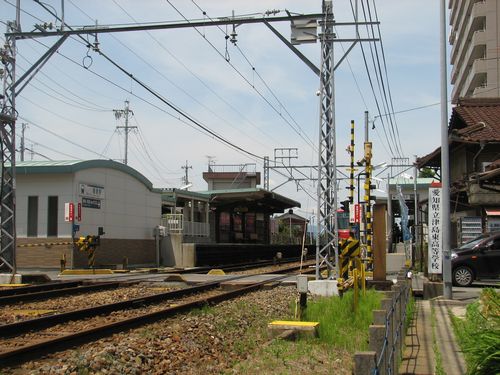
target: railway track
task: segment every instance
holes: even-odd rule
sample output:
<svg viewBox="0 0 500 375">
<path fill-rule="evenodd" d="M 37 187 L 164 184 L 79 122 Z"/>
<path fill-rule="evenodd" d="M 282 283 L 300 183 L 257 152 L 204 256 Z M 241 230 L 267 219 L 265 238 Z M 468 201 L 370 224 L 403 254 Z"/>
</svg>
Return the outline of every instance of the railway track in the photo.
<svg viewBox="0 0 500 375">
<path fill-rule="evenodd" d="M 146 280 L 154 274 L 156 279 L 166 274 L 183 274 L 192 273 L 196 274 L 208 272 L 212 267 L 199 267 L 201 268 L 191 269 L 170 270 L 166 272 L 139 274 L 134 275 L 130 274 L 117 274 L 116 276 L 103 279 L 86 280 L 57 282 L 11 289 L 0 290 L 0 306 L 8 305 L 21 302 L 40 300 L 68 295 L 73 295 L 79 293 L 89 293 L 112 289 Z M 297 262 L 297 258 L 283 260 L 277 264 L 271 261 L 265 261 L 246 264 L 229 265 L 219 268 L 226 272 L 230 272 L 245 271 L 257 268 L 285 265 L 289 263 Z M 286 266 L 283 270 L 274 270 L 273 273 L 287 272 L 294 269 Z"/>
<path fill-rule="evenodd" d="M 0 363 L 17 363 L 32 359 L 41 355 L 60 350 L 109 335 L 113 333 L 129 329 L 209 304 L 213 304 L 245 294 L 258 289 L 267 284 L 283 280 L 289 275 L 275 276 L 263 281 L 253 283 L 228 292 L 217 290 L 223 282 L 238 280 L 244 280 L 249 275 L 241 275 L 214 282 L 205 283 L 196 286 L 104 305 L 36 318 L 0 326 Z M 295 265 L 282 272 L 290 272 L 299 268 Z"/>
</svg>

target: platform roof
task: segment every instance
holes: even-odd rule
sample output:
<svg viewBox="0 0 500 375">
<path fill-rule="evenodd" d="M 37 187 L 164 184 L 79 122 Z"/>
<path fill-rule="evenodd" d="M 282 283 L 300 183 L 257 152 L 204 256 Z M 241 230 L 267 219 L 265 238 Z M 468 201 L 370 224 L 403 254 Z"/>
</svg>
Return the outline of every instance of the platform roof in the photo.
<svg viewBox="0 0 500 375">
<path fill-rule="evenodd" d="M 257 211 L 263 211 L 275 213 L 280 212 L 288 208 L 297 207 L 301 207 L 300 203 L 291 199 L 276 193 L 259 188 L 247 188 L 243 189 L 228 189 L 204 191 L 199 193 L 209 196 L 211 204 L 218 207 L 226 207 L 255 209 Z"/>
</svg>

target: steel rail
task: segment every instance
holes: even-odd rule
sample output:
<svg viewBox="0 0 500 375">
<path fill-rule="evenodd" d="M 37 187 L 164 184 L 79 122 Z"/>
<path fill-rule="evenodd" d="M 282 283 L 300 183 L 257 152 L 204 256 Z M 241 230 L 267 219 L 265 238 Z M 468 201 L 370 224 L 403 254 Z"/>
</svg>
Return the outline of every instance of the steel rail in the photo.
<svg viewBox="0 0 500 375">
<path fill-rule="evenodd" d="M 26 301 L 32 301 L 72 294 L 84 292 L 92 292 L 120 287 L 123 283 L 119 281 L 112 281 L 108 282 L 104 282 L 85 285 L 81 285 L 76 286 L 50 290 L 44 290 L 36 292 L 12 295 L 0 297 L 0 306 L 15 303 Z"/>
<path fill-rule="evenodd" d="M 16 295 L 17 294 L 22 294 L 31 293 L 50 290 L 75 287 L 82 284 L 83 281 L 79 280 L 77 281 L 53 282 L 35 285 L 21 287 L 10 289 L 0 290 L 0 297 Z"/>
<path fill-rule="evenodd" d="M 226 279 L 203 283 L 198 285 L 177 290 L 165 292 L 143 297 L 139 297 L 123 301 L 61 313 L 2 325 L 0 325 L 0 337 L 6 337 L 28 332 L 35 329 L 39 330 L 43 328 L 46 328 L 73 320 L 79 320 L 113 312 L 121 310 L 138 308 L 150 304 L 176 298 L 183 297 L 187 295 L 212 289 L 219 287 L 221 283 L 230 281 L 239 280 L 246 278 L 265 275 L 267 273 L 260 273 L 251 275 L 237 275 Z M 294 266 L 275 271 L 276 274 L 293 271 L 300 269 L 300 266 Z M 117 286 L 122 283 L 116 282 Z"/>
<path fill-rule="evenodd" d="M 114 277 L 110 277 L 92 280 L 88 279 L 73 281 L 56 282 L 44 284 L 22 287 L 12 289 L 0 290 L 0 306 L 23 301 L 31 301 L 60 296 L 68 294 L 101 290 L 121 286 L 114 284 L 119 283 L 116 279 L 124 279 L 131 276 L 129 274 L 121 274 Z M 252 263 L 238 264 L 233 264 L 225 266 L 215 267 L 204 266 L 191 269 L 174 269 L 166 271 L 156 272 L 149 272 L 157 275 L 166 274 L 176 274 L 199 273 L 206 272 L 214 268 L 219 268 L 227 272 L 244 270 L 261 267 L 284 264 L 299 261 L 300 257 L 282 259 L 279 263 L 267 260 Z M 129 282 L 137 282 L 142 280 L 133 280 Z M 85 283 L 90 283 L 86 285 L 81 285 Z"/>
</svg>

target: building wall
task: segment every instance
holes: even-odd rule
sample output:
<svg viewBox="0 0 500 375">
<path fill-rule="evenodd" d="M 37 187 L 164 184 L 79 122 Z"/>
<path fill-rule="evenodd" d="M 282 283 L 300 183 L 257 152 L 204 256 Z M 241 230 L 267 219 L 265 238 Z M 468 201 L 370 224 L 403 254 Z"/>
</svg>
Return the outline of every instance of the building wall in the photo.
<svg viewBox="0 0 500 375">
<path fill-rule="evenodd" d="M 38 237 L 47 237 L 48 209 L 48 196 L 58 196 L 58 212 L 57 216 L 58 228 L 58 237 L 63 238 L 71 238 L 71 224 L 64 221 L 64 203 L 69 202 L 73 199 L 72 192 L 73 180 L 71 175 L 67 174 L 49 174 L 27 175 L 18 174 L 16 178 L 16 231 L 18 237 L 27 237 L 28 209 L 28 196 L 38 196 Z"/>
<path fill-rule="evenodd" d="M 497 0 L 450 0 L 450 43 L 452 47 L 450 60 L 453 67 L 451 74 L 451 82 L 454 86 L 452 93 L 452 101 L 455 105 L 460 97 L 500 97 L 500 91 L 500 63 L 499 58 L 500 52 L 498 48 L 500 37 L 499 25 L 500 21 L 500 6 Z"/>
<path fill-rule="evenodd" d="M 153 228 L 159 224 L 161 215 L 161 194 L 149 190 L 144 184 L 127 174 L 117 170 L 98 168 L 79 171 L 74 176 L 74 200 L 80 202 L 85 196 L 80 193 L 79 188 L 80 183 L 99 186 L 104 188 L 104 197 L 101 201 L 101 209 L 82 207 L 82 220 L 80 224 L 80 235 L 97 234 L 97 228 L 101 225 L 104 229 L 106 239 L 144 239 L 149 240 L 153 238 Z"/>
<path fill-rule="evenodd" d="M 80 228 L 76 236 L 96 235 L 99 227 L 103 227 L 105 232 L 96 256 L 96 266 L 107 264 L 120 264 L 126 256 L 130 265 L 150 265 L 155 263 L 155 243 L 153 235 L 153 228 L 160 223 L 161 211 L 161 194 L 151 191 L 141 182 L 126 173 L 117 170 L 104 168 L 97 168 L 78 171 L 74 174 L 34 174 L 17 176 L 16 214 L 16 229 L 18 238 L 17 259 L 18 267 L 59 267 L 61 256 L 65 253 L 68 267 L 81 267 L 87 264 L 86 254 L 71 250 L 71 246 L 61 244 L 72 240 L 71 223 L 64 221 L 64 202 L 75 202 L 75 218 L 77 214 L 78 203 L 82 203 L 80 223 L 75 219 Z M 28 196 L 38 196 L 38 233 L 36 237 L 27 237 L 28 213 Z M 47 237 L 48 196 L 58 196 L 57 224 L 58 233 L 57 237 Z M 82 194 L 80 184 L 101 188 L 102 193 L 99 198 L 87 192 Z M 93 205 L 83 204 L 84 199 L 93 199 L 99 205 Z M 39 242 L 46 243 L 55 243 L 54 245 L 28 246 Z"/>
<path fill-rule="evenodd" d="M 468 168 L 468 155 L 467 151 L 465 147 L 460 148 L 452 151 L 451 156 L 453 161 L 450 165 L 450 181 L 456 181 L 461 179 L 469 173 Z"/>
</svg>

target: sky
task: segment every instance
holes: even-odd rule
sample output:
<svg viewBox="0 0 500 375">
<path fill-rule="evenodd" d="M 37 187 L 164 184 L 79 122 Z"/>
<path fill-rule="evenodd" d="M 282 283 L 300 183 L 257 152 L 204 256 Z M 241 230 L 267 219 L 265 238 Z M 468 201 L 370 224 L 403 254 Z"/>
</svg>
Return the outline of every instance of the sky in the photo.
<svg viewBox="0 0 500 375">
<path fill-rule="evenodd" d="M 276 148 L 298 148 L 298 157 L 291 162 L 295 165 L 318 165 L 317 147 L 319 136 L 319 78 L 262 23 L 236 26 L 236 45 L 224 37 L 234 31 L 231 26 L 176 29 L 106 34 L 98 35 L 99 49 L 128 72 L 199 124 L 252 154 L 273 159 Z M 25 160 L 61 160 L 106 158 L 120 161 L 124 159 L 125 134 L 116 126 L 124 126 L 124 118 L 116 119 L 114 110 L 124 109 L 126 99 L 133 111 L 128 125 L 136 127 L 129 134 L 128 164 L 149 178 L 155 187 L 182 187 L 186 162 L 192 191 L 207 190 L 207 183 L 201 178 L 211 159 L 217 165 L 249 164 L 248 169 L 263 172 L 262 159 L 250 156 L 223 144 L 177 113 L 104 58 L 86 46 L 96 42 L 95 36 L 85 36 L 87 43 L 76 37 L 68 39 L 17 98 L 17 141 L 18 149 L 22 124 L 26 123 L 26 146 L 36 153 L 25 152 Z M 378 87 L 368 42 L 363 44 L 375 96 L 372 91 L 359 43 L 355 46 L 335 72 L 335 116 L 337 148 L 337 164 L 347 164 L 350 159 L 346 149 L 350 141 L 350 120 L 356 123 L 356 161 L 362 158 L 364 135 L 364 111 L 369 111 L 369 136 L 373 144 L 373 164 L 390 163 L 393 157 L 406 157 L 413 163 L 415 155 L 422 156 L 440 146 L 440 129 L 439 2 L 432 0 L 368 0 L 373 18 L 376 10 L 380 23 L 381 43 L 377 49 L 385 86 Z M 128 24 L 215 18 L 237 15 L 261 15 L 269 10 L 302 14 L 321 12 L 321 0 L 255 0 L 250 2 L 222 0 L 145 0 L 140 2 L 128 0 L 88 1 L 65 0 L 65 22 L 71 26 Z M 305 170 L 299 186 L 271 169 L 270 188 L 301 203 L 300 215 L 311 215 L 316 207 L 316 171 Z M 35 62 L 58 38 L 51 37 L 17 41 L 17 72 L 19 76 Z M 23 31 L 33 30 L 36 24 L 61 24 L 35 1 L 21 0 L 21 26 Z M 352 22 L 353 17 L 349 0 L 333 1 L 336 22 Z M 5 22 L 15 18 L 14 0 L 0 0 L 0 27 L 5 28 Z M 320 65 L 320 43 L 296 46 L 313 64 Z M 338 26 L 335 31 L 338 38 L 353 38 L 356 32 L 352 26 Z M 351 43 L 336 43 L 334 53 L 337 62 Z M 48 7 L 61 16 L 61 0 L 44 0 Z M 290 22 L 273 24 L 287 39 L 290 35 Z M 338 190 L 341 198 L 348 194 L 343 180 Z M 393 133 L 386 113 L 393 112 Z M 387 95 L 389 107 L 383 105 L 383 89 Z M 360 27 L 361 37 L 366 37 L 366 28 Z"/>
</svg>

